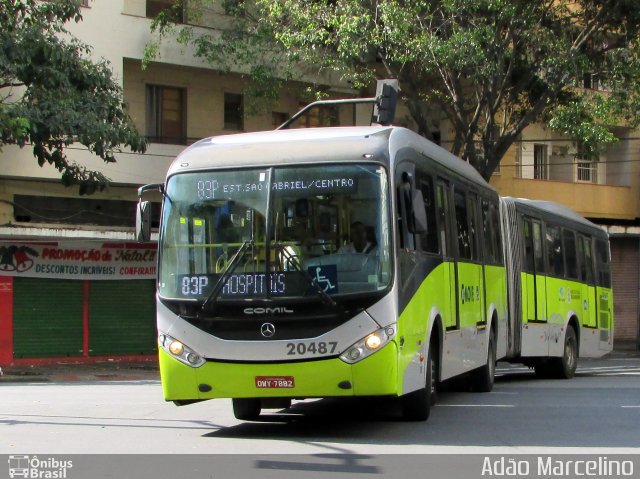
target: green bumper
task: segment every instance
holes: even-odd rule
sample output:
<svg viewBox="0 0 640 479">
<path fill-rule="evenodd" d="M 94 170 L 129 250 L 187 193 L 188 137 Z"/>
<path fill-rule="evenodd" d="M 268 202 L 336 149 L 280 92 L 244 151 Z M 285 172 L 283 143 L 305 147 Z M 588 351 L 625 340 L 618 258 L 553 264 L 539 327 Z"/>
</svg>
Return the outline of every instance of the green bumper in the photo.
<svg viewBox="0 0 640 479">
<path fill-rule="evenodd" d="M 393 341 L 379 351 L 352 366 L 337 358 L 304 362 L 271 364 L 253 363 L 225 363 L 210 361 L 197 369 L 182 363 L 159 347 L 159 360 L 164 398 L 168 401 L 222 398 L 297 397 L 303 398 L 316 397 L 387 395 L 397 395 L 398 376 L 397 365 L 397 347 Z M 294 388 L 257 388 L 255 379 L 260 376 L 271 377 L 293 377 Z M 346 383 L 351 384 L 350 388 L 345 388 Z"/>
</svg>

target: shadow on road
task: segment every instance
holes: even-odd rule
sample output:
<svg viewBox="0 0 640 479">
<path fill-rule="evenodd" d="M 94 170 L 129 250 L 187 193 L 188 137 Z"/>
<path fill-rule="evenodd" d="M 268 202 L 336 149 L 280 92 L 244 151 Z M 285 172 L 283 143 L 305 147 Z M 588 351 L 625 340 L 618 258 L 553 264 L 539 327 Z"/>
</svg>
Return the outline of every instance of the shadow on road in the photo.
<svg viewBox="0 0 640 479">
<path fill-rule="evenodd" d="M 492 393 L 477 393 L 450 391 L 440 392 L 437 405 L 432 408 L 430 419 L 426 422 L 407 422 L 402 420 L 398 403 L 390 398 L 334 398 L 294 403 L 290 409 L 273 412 L 265 411 L 259 420 L 214 430 L 202 436 L 213 438 L 279 439 L 304 443 L 317 442 L 329 442 L 341 444 L 438 445 L 445 446 L 506 447 L 638 447 L 638 435 L 636 425 L 640 420 L 639 409 L 623 409 L 615 403 L 624 402 L 624 397 L 638 397 L 640 386 L 637 381 L 632 389 L 627 388 L 615 393 L 604 387 L 576 392 L 586 378 L 575 378 L 570 389 L 559 387 L 568 382 L 553 380 L 536 380 L 533 372 L 515 371 L 496 378 L 496 385 Z M 581 395 L 586 396 L 583 405 L 577 400 Z"/>
</svg>

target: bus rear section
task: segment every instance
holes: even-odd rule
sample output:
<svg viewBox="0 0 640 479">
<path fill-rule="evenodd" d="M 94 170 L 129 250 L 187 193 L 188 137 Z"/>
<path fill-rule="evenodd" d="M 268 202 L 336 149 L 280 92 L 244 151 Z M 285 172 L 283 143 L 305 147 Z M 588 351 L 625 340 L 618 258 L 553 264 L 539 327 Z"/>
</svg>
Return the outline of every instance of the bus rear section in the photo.
<svg viewBox="0 0 640 479">
<path fill-rule="evenodd" d="M 570 378 L 574 375 L 579 357 L 599 357 L 611 351 L 613 346 L 613 328 L 611 272 L 608 235 L 604 230 L 563 206 L 550 202 L 508 198 L 503 198 L 501 207 L 506 240 L 505 244 L 508 270 L 509 306 L 512 325 L 510 340 L 509 358 L 535 368 L 537 374 L 544 377 Z"/>
</svg>

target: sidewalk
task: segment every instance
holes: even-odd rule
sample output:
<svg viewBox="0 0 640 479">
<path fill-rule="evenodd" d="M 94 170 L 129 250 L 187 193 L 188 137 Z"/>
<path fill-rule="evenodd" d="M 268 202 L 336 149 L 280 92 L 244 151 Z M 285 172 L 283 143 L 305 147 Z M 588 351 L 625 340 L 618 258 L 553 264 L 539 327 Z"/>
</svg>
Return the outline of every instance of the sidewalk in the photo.
<svg viewBox="0 0 640 479">
<path fill-rule="evenodd" d="M 0 385 L 4 382 L 37 382 L 44 383 L 107 381 L 159 380 L 159 372 L 157 360 L 138 362 L 127 362 L 114 359 L 88 364 L 84 363 L 63 363 L 33 366 L 5 366 L 0 368 Z"/>
</svg>

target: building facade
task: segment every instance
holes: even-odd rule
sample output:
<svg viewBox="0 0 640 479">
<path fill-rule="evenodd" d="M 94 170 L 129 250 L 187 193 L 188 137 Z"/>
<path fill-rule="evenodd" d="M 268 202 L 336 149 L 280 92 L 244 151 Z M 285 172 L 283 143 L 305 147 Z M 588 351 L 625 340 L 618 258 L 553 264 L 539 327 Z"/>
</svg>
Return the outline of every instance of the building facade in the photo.
<svg viewBox="0 0 640 479">
<path fill-rule="evenodd" d="M 29 148 L 6 146 L 0 152 L 0 365 L 57 361 L 61 360 L 90 361 L 111 357 L 128 358 L 154 358 L 156 351 L 155 309 L 155 242 L 140 245 L 134 242 L 135 209 L 137 202 L 137 188 L 145 184 L 163 182 L 169 164 L 186 145 L 206 136 L 269 129 L 280 124 L 298 110 L 303 101 L 304 81 L 289 86 L 288 93 L 270 111 L 256 115 L 246 115 L 243 94 L 244 80 L 240 74 L 219 72 L 174 42 L 163 42 L 158 60 L 143 70 L 142 63 L 145 47 L 151 39 L 150 18 L 169 4 L 171 0 L 91 0 L 82 2 L 83 21 L 66 25 L 71 33 L 93 48 L 93 57 L 107 59 L 123 89 L 130 113 L 138 129 L 148 138 L 149 146 L 144 155 L 121 151 L 115 164 L 105 164 L 80 146 L 71 146 L 67 151 L 70 160 L 103 173 L 112 181 L 108 189 L 87 197 L 78 196 L 78 189 L 61 186 L 58 170 L 49 165 L 39 167 Z M 345 108 L 332 116 L 319 111 L 303 119 L 303 126 L 353 124 L 357 117 L 371 115 L 364 110 Z M 343 97 L 356 94 L 348 85 L 326 78 L 319 83 L 330 96 Z M 210 11 L 205 21 L 213 24 L 225 21 L 225 13 L 221 3 L 220 9 Z"/>
</svg>

